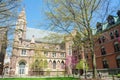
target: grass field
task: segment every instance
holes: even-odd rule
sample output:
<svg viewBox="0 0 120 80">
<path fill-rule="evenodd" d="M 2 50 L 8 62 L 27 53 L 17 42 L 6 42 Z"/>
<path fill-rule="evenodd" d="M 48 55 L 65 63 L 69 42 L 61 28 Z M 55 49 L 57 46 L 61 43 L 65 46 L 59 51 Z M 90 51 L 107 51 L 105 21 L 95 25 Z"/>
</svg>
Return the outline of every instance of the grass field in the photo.
<svg viewBox="0 0 120 80">
<path fill-rule="evenodd" d="M 59 77 L 55 78 L 0 78 L 0 80 L 78 80 L 78 79 L 70 77 Z"/>
</svg>

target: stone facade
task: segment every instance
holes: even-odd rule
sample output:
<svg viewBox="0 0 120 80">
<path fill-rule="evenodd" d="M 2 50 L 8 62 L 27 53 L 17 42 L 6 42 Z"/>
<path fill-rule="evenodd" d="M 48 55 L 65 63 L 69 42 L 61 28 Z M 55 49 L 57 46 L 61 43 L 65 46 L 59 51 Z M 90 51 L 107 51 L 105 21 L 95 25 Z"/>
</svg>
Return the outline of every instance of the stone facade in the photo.
<svg viewBox="0 0 120 80">
<path fill-rule="evenodd" d="M 65 56 L 66 58 L 65 45 L 62 43 L 52 43 L 44 41 L 40 38 L 38 38 L 42 36 L 45 35 L 41 33 L 41 30 L 36 29 L 32 28 L 29 28 L 25 25 L 27 24 L 26 21 L 25 10 L 22 10 L 19 16 L 18 15 L 18 20 L 17 22 L 15 35 L 14 40 L 13 46 L 12 55 L 10 62 L 10 75 L 13 76 L 28 76 L 45 75 L 53 75 L 55 76 L 59 74 L 59 75 L 63 75 L 65 71 Z M 39 62 L 36 66 L 37 61 L 43 61 L 44 64 L 48 64 L 47 65 L 47 67 L 42 67 L 38 69 L 38 67 L 43 65 L 43 64 L 39 64 Z M 34 34 L 39 31 L 40 33 L 36 34 Z M 31 30 L 34 32 L 29 31 L 27 30 Z M 30 37 L 30 38 L 27 37 L 31 36 Z M 38 35 L 36 36 L 34 35 Z M 37 37 L 37 39 L 35 38 Z M 33 65 L 34 64 L 36 65 Z"/>
</svg>

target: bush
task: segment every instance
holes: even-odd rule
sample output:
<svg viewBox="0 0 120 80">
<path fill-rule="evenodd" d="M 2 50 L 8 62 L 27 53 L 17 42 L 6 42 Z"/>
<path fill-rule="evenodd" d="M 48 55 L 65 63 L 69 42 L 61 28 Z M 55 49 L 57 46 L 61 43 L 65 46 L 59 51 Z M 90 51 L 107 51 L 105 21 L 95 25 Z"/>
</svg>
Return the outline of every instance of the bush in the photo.
<svg viewBox="0 0 120 80">
<path fill-rule="evenodd" d="M 120 74 L 115 75 L 119 78 L 120 78 Z"/>
</svg>

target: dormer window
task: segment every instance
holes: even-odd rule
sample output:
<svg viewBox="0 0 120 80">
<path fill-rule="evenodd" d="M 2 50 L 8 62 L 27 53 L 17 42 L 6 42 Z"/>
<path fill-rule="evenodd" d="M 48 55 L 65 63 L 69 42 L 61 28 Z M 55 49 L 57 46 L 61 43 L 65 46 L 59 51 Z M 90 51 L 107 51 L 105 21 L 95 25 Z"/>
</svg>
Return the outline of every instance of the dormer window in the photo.
<svg viewBox="0 0 120 80">
<path fill-rule="evenodd" d="M 115 30 L 115 33 L 114 31 L 116 38 L 119 37 L 119 33 L 118 30 Z"/>
<path fill-rule="evenodd" d="M 107 19 L 109 25 L 111 25 L 115 24 L 115 21 L 112 15 L 109 15 Z"/>
<path fill-rule="evenodd" d="M 110 38 L 113 39 L 114 39 L 114 35 L 113 32 L 110 32 Z"/>
<path fill-rule="evenodd" d="M 96 28 L 97 26 L 97 32 L 101 32 L 102 31 L 102 27 L 101 23 L 97 22 Z"/>
</svg>

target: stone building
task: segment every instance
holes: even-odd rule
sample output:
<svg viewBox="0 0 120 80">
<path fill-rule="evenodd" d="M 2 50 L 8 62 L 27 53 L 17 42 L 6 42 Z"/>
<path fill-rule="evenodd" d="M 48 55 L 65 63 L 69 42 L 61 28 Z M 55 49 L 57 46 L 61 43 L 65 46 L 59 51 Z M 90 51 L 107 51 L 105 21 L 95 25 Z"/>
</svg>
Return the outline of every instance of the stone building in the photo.
<svg viewBox="0 0 120 80">
<path fill-rule="evenodd" d="M 2 75 L 4 63 L 4 58 L 6 53 L 7 43 L 7 28 L 3 27 L 0 27 L 0 75 Z"/>
<path fill-rule="evenodd" d="M 13 76 L 26 76 L 43 75 L 55 75 L 55 76 L 59 74 L 59 75 L 63 75 L 65 71 L 65 67 L 64 69 L 65 63 L 65 56 L 66 58 L 65 50 L 65 46 L 63 42 L 62 44 L 62 38 L 57 41 L 59 42 L 53 42 L 52 40 L 48 40 L 44 39 L 44 37 L 50 35 L 54 34 L 59 35 L 64 35 L 62 34 L 61 34 L 53 32 L 41 30 L 33 28 L 31 28 L 27 27 L 26 17 L 25 12 L 25 10 L 23 9 L 18 17 L 14 39 L 12 54 L 11 60 L 10 63 L 10 75 Z M 47 65 L 43 66 L 41 66 L 45 64 Z M 41 65 L 40 63 L 41 61 Z"/>
</svg>

